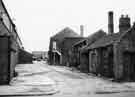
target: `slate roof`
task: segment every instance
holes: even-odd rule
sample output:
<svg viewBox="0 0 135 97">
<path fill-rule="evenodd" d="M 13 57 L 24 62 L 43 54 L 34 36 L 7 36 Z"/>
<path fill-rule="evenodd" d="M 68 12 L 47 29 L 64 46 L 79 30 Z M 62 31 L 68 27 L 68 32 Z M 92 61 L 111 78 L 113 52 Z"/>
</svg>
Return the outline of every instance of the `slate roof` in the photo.
<svg viewBox="0 0 135 97">
<path fill-rule="evenodd" d="M 124 32 L 118 32 L 113 34 L 107 35 L 96 41 L 86 49 L 92 49 L 100 47 L 104 47 L 108 45 L 110 45 L 120 40 L 121 40 L 122 37 L 126 35 L 126 33 L 130 32 L 131 31 L 133 30 L 131 29 L 135 29 L 135 24 L 134 22 L 133 26 L 126 31 Z"/>
<path fill-rule="evenodd" d="M 122 35 L 123 36 L 131 30 L 133 28 L 128 29 L 127 31 L 123 32 L 118 32 L 113 34 L 107 35 L 98 40 L 91 45 L 90 45 L 88 49 L 92 49 L 100 47 L 104 47 L 108 45 L 112 44 L 117 41 L 121 39 Z"/>
<path fill-rule="evenodd" d="M 123 33 L 118 32 L 120 33 L 110 34 L 112 35 L 107 35 L 103 37 L 95 42 L 90 46 L 89 47 L 88 49 L 98 48 L 99 47 L 103 47 L 107 45 L 109 45 L 113 43 L 119 39 L 122 34 Z"/>
<path fill-rule="evenodd" d="M 97 41 L 103 37 L 107 36 L 106 32 L 105 32 L 102 30 L 98 30 L 98 31 L 94 33 L 91 35 L 90 35 L 87 37 L 88 45 L 85 46 L 81 48 L 81 52 L 87 52 L 89 48 L 90 45 L 91 47 L 91 43 L 92 44 L 96 41 Z"/>
<path fill-rule="evenodd" d="M 98 31 L 91 35 L 90 35 L 84 39 L 76 43 L 75 45 L 79 45 L 80 43 L 87 40 L 88 44 L 87 46 L 89 46 L 90 45 L 98 39 L 106 35 L 106 33 L 102 30 L 98 30 Z"/>
<path fill-rule="evenodd" d="M 85 38 L 81 40 L 74 44 L 73 46 L 77 46 L 83 42 L 87 40 L 87 38 Z"/>
<path fill-rule="evenodd" d="M 99 30 L 93 34 L 88 36 L 87 41 L 88 39 L 88 47 L 90 45 L 94 42 L 107 35 L 103 30 Z"/>
<path fill-rule="evenodd" d="M 59 32 L 50 38 L 53 39 L 50 41 L 55 40 L 57 41 L 57 49 L 60 53 L 61 51 L 62 46 L 62 42 L 63 42 L 65 38 L 77 38 L 81 37 L 81 36 L 68 27 L 67 27 L 63 29 Z"/>
<path fill-rule="evenodd" d="M 80 35 L 79 35 L 71 29 L 68 27 L 65 28 L 56 34 L 51 38 L 53 38 L 57 40 L 62 40 L 66 37 L 80 37 Z"/>
</svg>

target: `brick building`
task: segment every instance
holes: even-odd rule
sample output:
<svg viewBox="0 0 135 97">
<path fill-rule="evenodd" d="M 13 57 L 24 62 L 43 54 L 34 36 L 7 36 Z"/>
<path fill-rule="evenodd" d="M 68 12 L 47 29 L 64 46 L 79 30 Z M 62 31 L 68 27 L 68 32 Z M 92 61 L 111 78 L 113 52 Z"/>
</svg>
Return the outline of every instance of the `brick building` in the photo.
<svg viewBox="0 0 135 97">
<path fill-rule="evenodd" d="M 130 23 L 130 18 L 126 15 L 125 17 L 123 14 L 119 20 L 119 32 L 115 33 L 113 31 L 113 22 L 109 22 L 114 20 L 111 18 L 113 14 L 111 11 L 109 14 L 109 21 L 108 28 L 109 34 L 100 39 L 90 46 L 89 47 L 89 68 L 90 72 L 91 72 L 103 75 L 103 76 L 112 77 L 116 79 L 117 80 L 122 80 L 131 81 L 135 80 L 135 60 L 134 62 L 135 54 L 135 25 L 134 23 L 132 27 Z"/>
<path fill-rule="evenodd" d="M 15 25 L 11 19 L 4 4 L 2 0 L 0 0 L 0 46 L 1 44 L 0 49 L 0 84 L 8 84 L 14 75 L 14 70 L 15 66 L 18 62 L 18 54 L 19 48 L 22 48 L 22 43 L 20 39 L 16 30 L 16 26 Z"/>
<path fill-rule="evenodd" d="M 60 65 L 61 64 L 62 66 L 62 60 L 63 60 L 62 56 L 63 42 L 65 38 L 72 37 L 72 38 L 75 37 L 73 38 L 80 37 L 80 35 L 79 35 L 73 31 L 73 30 L 68 27 L 65 28 L 59 32 L 55 35 L 50 38 L 49 53 L 48 51 L 49 57 L 49 64 L 54 65 L 54 64 L 57 65 L 55 64 Z"/>
<path fill-rule="evenodd" d="M 106 33 L 102 30 L 100 30 L 94 33 L 95 34 L 90 35 L 84 39 L 80 41 L 75 44 L 74 44 L 73 48 L 74 50 L 74 54 L 73 52 L 75 61 L 74 65 L 75 63 L 77 68 L 78 67 L 82 70 L 80 71 L 87 72 L 88 72 L 88 60 L 89 62 L 88 56 L 88 52 L 87 47 L 89 46 L 96 41 L 102 37 L 106 35 Z"/>
</svg>

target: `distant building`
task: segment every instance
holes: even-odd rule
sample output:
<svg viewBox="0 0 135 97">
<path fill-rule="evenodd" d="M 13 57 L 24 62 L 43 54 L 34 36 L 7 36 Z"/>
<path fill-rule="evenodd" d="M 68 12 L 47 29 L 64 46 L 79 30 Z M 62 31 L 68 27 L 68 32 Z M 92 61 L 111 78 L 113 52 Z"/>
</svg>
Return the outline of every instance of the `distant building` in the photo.
<svg viewBox="0 0 135 97">
<path fill-rule="evenodd" d="M 32 54 L 33 54 L 33 58 L 36 60 L 46 60 L 47 62 L 48 56 L 48 52 L 46 51 L 33 51 Z"/>
<path fill-rule="evenodd" d="M 19 49 L 18 56 L 18 64 L 32 64 L 33 62 L 33 54 L 23 49 Z"/>
<path fill-rule="evenodd" d="M 63 62 L 62 60 L 64 60 L 63 57 L 62 53 L 63 51 L 63 40 L 64 42 L 66 38 L 72 38 L 71 40 L 71 45 L 73 41 L 74 43 L 74 39 L 72 39 L 75 38 L 75 41 L 77 37 L 79 37 L 81 36 L 76 33 L 71 29 L 67 27 L 65 28 L 59 32 L 55 35 L 50 38 L 49 53 L 48 51 L 49 55 L 49 62 L 51 65 L 56 64 L 54 65 L 59 64 L 60 65 L 61 64 L 62 66 Z"/>
</svg>

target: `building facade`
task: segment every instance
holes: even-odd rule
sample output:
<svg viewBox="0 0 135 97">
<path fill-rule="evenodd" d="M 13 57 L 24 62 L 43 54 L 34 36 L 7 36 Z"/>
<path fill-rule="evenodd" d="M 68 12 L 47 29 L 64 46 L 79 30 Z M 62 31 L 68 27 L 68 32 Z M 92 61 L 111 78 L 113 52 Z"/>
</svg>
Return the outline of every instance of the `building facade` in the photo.
<svg viewBox="0 0 135 97">
<path fill-rule="evenodd" d="M 89 56 L 87 48 L 93 43 L 99 39 L 106 35 L 106 33 L 102 30 L 100 30 L 91 35 L 80 41 L 75 44 L 74 45 L 73 47 L 74 51 L 73 55 L 74 53 L 74 55 L 76 67 L 78 67 L 81 71 L 86 72 L 88 72 L 88 67 L 89 57 L 88 59 Z"/>
<path fill-rule="evenodd" d="M 14 75 L 15 71 L 15 66 L 18 62 L 18 54 L 19 48 L 23 48 L 22 43 L 18 34 L 16 30 L 16 26 L 15 25 L 11 19 L 4 4 L 2 0 L 0 0 L 0 46 L 1 44 L 0 49 L 0 84 L 8 84 Z"/>
<path fill-rule="evenodd" d="M 71 29 L 68 27 L 65 28 L 59 32 L 55 35 L 50 38 L 49 53 L 48 51 L 49 57 L 49 64 L 54 65 L 64 65 L 62 61 L 63 60 L 64 60 L 62 55 L 63 49 L 63 40 L 64 42 L 65 38 L 69 38 L 72 37 L 73 38 L 80 37 L 80 35 L 79 35 Z"/>
<path fill-rule="evenodd" d="M 48 52 L 46 51 L 34 51 L 32 52 L 33 56 L 33 59 L 37 60 L 41 60 L 46 61 L 48 60 Z"/>
<path fill-rule="evenodd" d="M 115 79 L 116 80 L 135 81 L 135 65 L 134 67 L 135 61 L 134 62 L 135 54 L 135 38 L 134 40 L 135 34 L 135 23 L 131 28 L 130 20 L 131 19 L 127 16 L 122 15 L 120 19 L 119 20 L 119 32 L 115 33 L 113 33 L 109 34 L 98 41 L 97 41 L 89 47 L 89 68 L 90 72 L 96 73 L 107 77 L 111 77 Z"/>
<path fill-rule="evenodd" d="M 62 57 L 62 64 L 65 66 L 71 66 L 76 67 L 74 56 L 74 53 L 72 48 L 74 44 L 83 39 L 85 38 L 82 37 L 67 37 L 63 40 L 62 45 L 62 53 L 61 51 Z"/>
</svg>

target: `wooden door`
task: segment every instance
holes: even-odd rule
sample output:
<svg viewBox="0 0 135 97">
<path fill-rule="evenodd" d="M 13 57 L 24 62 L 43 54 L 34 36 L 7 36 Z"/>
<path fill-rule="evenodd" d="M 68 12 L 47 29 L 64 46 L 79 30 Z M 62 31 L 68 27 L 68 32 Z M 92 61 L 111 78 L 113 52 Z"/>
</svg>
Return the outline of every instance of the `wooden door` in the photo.
<svg viewBox="0 0 135 97">
<path fill-rule="evenodd" d="M 127 52 L 125 53 L 124 54 L 124 75 L 125 79 L 127 79 L 131 81 L 135 80 L 135 53 L 131 52 Z"/>
<path fill-rule="evenodd" d="M 132 53 L 131 56 L 131 61 L 130 72 L 131 70 L 130 74 L 131 80 L 135 80 L 135 53 Z"/>
</svg>

